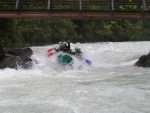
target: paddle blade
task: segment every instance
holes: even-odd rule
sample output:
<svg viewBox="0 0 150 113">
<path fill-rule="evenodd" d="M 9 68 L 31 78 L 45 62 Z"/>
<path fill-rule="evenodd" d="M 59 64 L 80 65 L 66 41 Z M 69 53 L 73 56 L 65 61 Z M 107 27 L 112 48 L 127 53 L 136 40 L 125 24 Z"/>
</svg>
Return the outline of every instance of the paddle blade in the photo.
<svg viewBox="0 0 150 113">
<path fill-rule="evenodd" d="M 85 62 L 90 65 L 93 63 L 89 60 L 87 59 L 86 59 L 85 58 Z"/>
<path fill-rule="evenodd" d="M 46 51 L 49 53 L 54 50 L 53 49 L 53 48 L 51 48 Z"/>
<path fill-rule="evenodd" d="M 48 56 L 49 57 L 53 55 L 55 53 L 49 53 Z"/>
</svg>

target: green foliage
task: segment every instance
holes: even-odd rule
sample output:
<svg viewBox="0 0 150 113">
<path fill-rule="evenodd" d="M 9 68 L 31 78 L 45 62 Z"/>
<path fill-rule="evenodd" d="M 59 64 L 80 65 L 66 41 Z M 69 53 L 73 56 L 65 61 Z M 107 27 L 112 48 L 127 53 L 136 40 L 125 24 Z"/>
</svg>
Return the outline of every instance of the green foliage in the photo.
<svg viewBox="0 0 150 113">
<path fill-rule="evenodd" d="M 127 0 L 120 2 L 121 4 L 117 6 L 119 10 L 131 11 L 135 11 L 143 9 L 142 2 L 139 0 L 133 1 L 135 0 Z"/>
<path fill-rule="evenodd" d="M 13 37 L 13 24 L 11 23 L 13 23 L 11 19 L 0 19 L 0 40 L 3 44 L 4 45 L 7 47 L 12 47 L 14 45 L 14 41 L 15 41 Z"/>
<path fill-rule="evenodd" d="M 132 41 L 137 41 L 141 40 L 143 28 L 143 22 L 141 21 L 132 22 L 131 24 L 131 22 L 126 20 L 125 22 L 125 26 L 126 30 L 125 33 L 129 40 L 130 39 Z"/>
<path fill-rule="evenodd" d="M 22 20 L 18 19 L 20 20 L 15 20 L 16 32 L 16 37 L 21 37 L 25 44 L 26 45 L 44 45 L 52 43 L 55 43 L 59 41 L 60 40 L 68 40 L 76 36 L 76 31 L 75 33 L 76 24 L 75 26 L 71 20 L 64 19 L 60 20 L 40 20 L 24 19 Z"/>
<path fill-rule="evenodd" d="M 0 41 L 8 48 L 31 46 L 45 45 L 67 40 L 85 42 L 113 41 L 149 41 L 150 39 L 150 20 L 146 20 L 142 21 L 138 20 L 137 21 L 127 20 L 109 20 L 105 21 L 99 20 L 77 20 L 63 19 L 59 18 L 61 19 L 0 19 Z M 119 5 L 115 4 L 115 9 L 117 9 L 127 11 L 133 11 L 139 9 L 143 9 L 142 5 L 141 0 L 118 0 Z M 97 5 L 101 2 L 111 3 L 110 2 L 110 0 L 84 0 L 82 5 L 83 10 L 109 10 L 110 6 L 106 4 L 107 5 Z M 79 0 L 53 0 L 54 5 L 53 9 L 70 9 L 79 10 Z M 19 9 L 46 9 L 47 7 L 47 0 L 35 0 L 31 2 L 20 1 Z M 1 9 L 11 9 L 15 7 L 15 1 L 11 0 L 6 0 L 8 3 L 8 1 L 13 4 L 11 4 L 5 3 L 7 4 L 0 4 Z M 150 6 L 148 5 L 147 7 L 149 11 L 150 10 Z M 1 2 L 6 1 L 4 0 Z"/>
<path fill-rule="evenodd" d="M 111 41 L 139 41 L 150 40 L 149 35 L 150 37 L 150 21 L 148 20 L 143 21 L 137 20 L 138 21 L 120 20 L 102 21 L 96 20 L 79 20 L 59 19 L 55 20 L 51 19 L 44 20 L 30 19 L 15 19 L 11 20 L 7 19 L 1 19 L 0 22 L 1 27 L 0 28 L 0 39 L 4 44 L 7 48 L 18 47 L 32 46 L 45 45 L 67 40 L 85 42 L 90 42 Z"/>
</svg>

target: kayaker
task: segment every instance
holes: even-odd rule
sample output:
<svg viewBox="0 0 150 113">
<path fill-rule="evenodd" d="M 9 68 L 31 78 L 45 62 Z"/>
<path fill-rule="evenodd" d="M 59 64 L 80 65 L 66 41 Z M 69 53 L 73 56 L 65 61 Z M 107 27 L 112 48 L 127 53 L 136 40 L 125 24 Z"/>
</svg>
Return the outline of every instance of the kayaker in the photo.
<svg viewBox="0 0 150 113">
<path fill-rule="evenodd" d="M 65 52 L 69 52 L 70 49 L 68 45 L 67 46 L 67 42 L 63 42 L 63 46 L 62 51 Z"/>
<path fill-rule="evenodd" d="M 75 47 L 75 51 L 70 51 L 70 54 L 75 55 L 81 56 L 81 52 L 82 53 L 80 48 L 79 47 Z"/>
<path fill-rule="evenodd" d="M 81 60 L 83 59 L 83 56 L 80 48 L 79 47 L 75 47 L 75 51 L 70 54 L 76 55 L 77 58 Z"/>
<path fill-rule="evenodd" d="M 69 40 L 67 45 L 67 42 L 59 42 L 59 46 L 60 45 L 58 49 L 54 48 L 55 50 L 55 51 L 59 52 L 57 51 L 68 52 L 69 54 L 70 50 L 70 42 Z"/>
<path fill-rule="evenodd" d="M 58 48 L 54 48 L 54 50 L 58 52 L 59 51 L 60 51 L 63 45 L 62 42 L 57 43 L 59 44 L 59 47 Z"/>
<path fill-rule="evenodd" d="M 63 45 L 64 47 L 63 42 L 60 41 L 58 44 L 59 44 L 59 47 L 58 48 L 54 48 L 55 51 L 58 52 L 63 50 Z"/>
<path fill-rule="evenodd" d="M 77 47 L 75 47 L 75 53 L 77 54 L 81 54 L 82 52 L 81 53 L 81 48 Z"/>
</svg>

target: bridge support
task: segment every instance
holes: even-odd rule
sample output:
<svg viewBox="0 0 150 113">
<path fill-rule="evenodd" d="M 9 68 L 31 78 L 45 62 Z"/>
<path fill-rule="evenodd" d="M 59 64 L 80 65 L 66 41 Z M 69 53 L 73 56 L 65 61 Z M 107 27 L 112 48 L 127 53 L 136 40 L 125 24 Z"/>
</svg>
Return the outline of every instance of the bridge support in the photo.
<svg viewBox="0 0 150 113">
<path fill-rule="evenodd" d="M 47 9 L 50 10 L 51 8 L 51 0 L 48 0 L 48 2 Z"/>
<path fill-rule="evenodd" d="M 114 0 L 111 0 L 111 10 L 114 10 Z"/>
<path fill-rule="evenodd" d="M 82 0 L 79 0 L 79 10 L 82 10 Z"/>
<path fill-rule="evenodd" d="M 20 0 L 16 0 L 15 10 L 16 9 L 18 9 L 19 1 Z"/>
<path fill-rule="evenodd" d="M 147 10 L 146 3 L 146 1 L 144 0 L 142 0 L 143 4 L 143 10 Z"/>
</svg>

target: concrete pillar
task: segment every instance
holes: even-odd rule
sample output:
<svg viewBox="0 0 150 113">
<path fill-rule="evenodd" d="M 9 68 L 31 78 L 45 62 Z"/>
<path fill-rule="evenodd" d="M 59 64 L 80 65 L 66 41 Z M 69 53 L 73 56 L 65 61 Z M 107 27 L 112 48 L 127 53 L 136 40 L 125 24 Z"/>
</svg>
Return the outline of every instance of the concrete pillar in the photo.
<svg viewBox="0 0 150 113">
<path fill-rule="evenodd" d="M 18 9 L 19 1 L 20 0 L 16 0 L 15 10 L 16 9 Z"/>
</svg>

